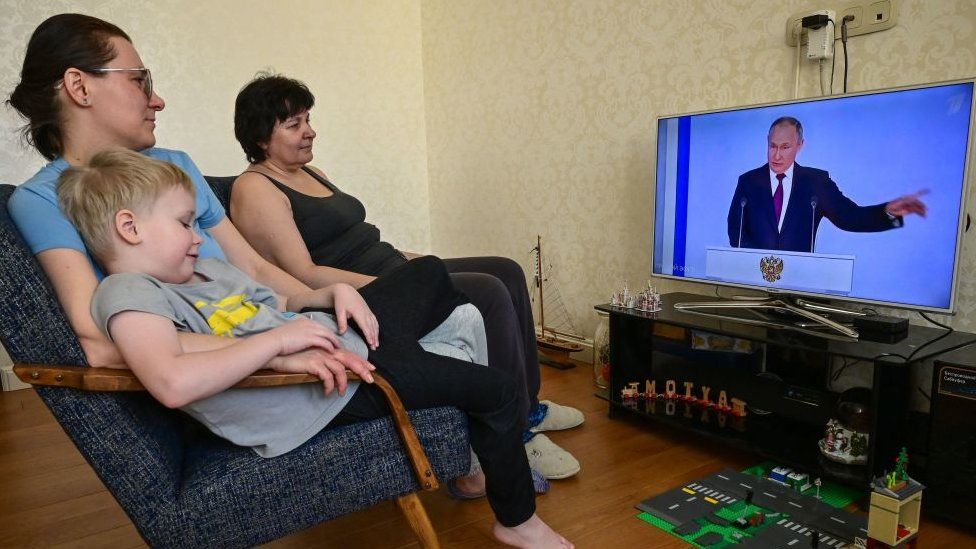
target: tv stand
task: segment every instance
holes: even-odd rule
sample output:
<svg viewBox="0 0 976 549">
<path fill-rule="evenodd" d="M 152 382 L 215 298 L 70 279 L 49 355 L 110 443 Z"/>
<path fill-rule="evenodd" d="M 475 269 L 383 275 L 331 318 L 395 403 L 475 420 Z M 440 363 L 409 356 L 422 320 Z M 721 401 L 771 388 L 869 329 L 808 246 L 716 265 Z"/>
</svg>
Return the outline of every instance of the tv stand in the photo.
<svg viewBox="0 0 976 549">
<path fill-rule="evenodd" d="M 762 319 L 769 310 L 725 308 L 726 315 L 709 313 L 709 309 L 677 309 L 678 303 L 695 304 L 715 301 L 708 296 L 680 293 L 662 294 L 662 310 L 651 313 L 600 304 L 597 309 L 609 313 L 610 376 L 607 394 L 610 415 L 636 415 L 654 424 L 689 431 L 703 438 L 755 453 L 812 475 L 866 487 L 872 478 L 882 473 L 902 446 L 907 446 L 916 467 L 924 467 L 927 431 L 916 424 L 920 418 L 908 408 L 914 390 L 912 373 L 923 363 L 948 351 L 976 342 L 976 335 L 959 331 L 946 335 L 943 330 L 911 325 L 904 339 L 893 343 L 855 339 L 828 331 L 803 330 Z M 837 406 L 849 386 L 834 384 L 838 367 L 857 373 L 867 383 L 858 390 L 869 392 L 865 431 L 869 435 L 866 464 L 860 465 L 841 464 L 824 457 L 818 445 L 829 419 L 839 418 Z M 745 402 L 747 415 L 741 418 L 719 408 L 723 391 L 731 408 L 733 397 Z M 678 393 L 671 399 L 649 398 L 647 393 L 665 394 L 669 387 Z M 687 390 L 699 399 L 697 404 L 684 398 Z M 702 398 L 716 406 L 702 407 Z"/>
<path fill-rule="evenodd" d="M 709 313 L 710 309 L 770 309 L 775 311 L 792 313 L 830 329 L 848 338 L 857 339 L 860 335 L 856 330 L 828 318 L 813 311 L 828 312 L 838 314 L 854 315 L 863 314 L 853 310 L 810 302 L 799 298 L 788 298 L 771 296 L 766 298 L 751 298 L 743 296 L 735 296 L 732 300 L 683 302 L 674 304 L 675 309 L 695 314 L 723 317 L 720 313 Z M 789 328 L 793 327 L 802 331 L 807 329 L 803 326 L 794 326 L 762 319 L 752 319 L 747 317 L 725 317 L 732 320 L 753 324 L 775 327 Z"/>
</svg>

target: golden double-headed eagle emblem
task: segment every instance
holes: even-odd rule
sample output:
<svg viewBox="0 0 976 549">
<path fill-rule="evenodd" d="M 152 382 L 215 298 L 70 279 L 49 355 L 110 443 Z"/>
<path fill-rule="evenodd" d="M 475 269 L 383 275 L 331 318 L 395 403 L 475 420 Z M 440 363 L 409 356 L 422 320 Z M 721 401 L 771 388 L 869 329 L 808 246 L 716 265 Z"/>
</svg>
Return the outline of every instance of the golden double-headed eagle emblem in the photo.
<svg viewBox="0 0 976 549">
<path fill-rule="evenodd" d="M 761 258 L 759 265 L 761 271 L 764 279 L 769 282 L 775 282 L 779 280 L 784 269 L 784 261 L 780 258 L 772 255 Z"/>
</svg>

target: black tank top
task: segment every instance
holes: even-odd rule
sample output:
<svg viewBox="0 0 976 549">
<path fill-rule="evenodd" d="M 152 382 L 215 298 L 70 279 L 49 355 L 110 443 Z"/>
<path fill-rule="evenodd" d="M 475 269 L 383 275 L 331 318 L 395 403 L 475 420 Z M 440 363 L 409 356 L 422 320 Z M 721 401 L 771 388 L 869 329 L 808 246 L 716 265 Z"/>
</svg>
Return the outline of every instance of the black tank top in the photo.
<svg viewBox="0 0 976 549">
<path fill-rule="evenodd" d="M 285 194 L 291 205 L 294 221 L 315 265 L 332 267 L 374 276 L 379 276 L 406 262 L 406 258 L 390 244 L 381 240 L 379 229 L 365 221 L 366 212 L 363 204 L 356 198 L 343 192 L 326 179 L 304 166 L 304 171 L 332 191 L 334 195 L 327 197 L 313 197 L 297 191 L 261 172 L 252 172 L 263 175 Z"/>
</svg>

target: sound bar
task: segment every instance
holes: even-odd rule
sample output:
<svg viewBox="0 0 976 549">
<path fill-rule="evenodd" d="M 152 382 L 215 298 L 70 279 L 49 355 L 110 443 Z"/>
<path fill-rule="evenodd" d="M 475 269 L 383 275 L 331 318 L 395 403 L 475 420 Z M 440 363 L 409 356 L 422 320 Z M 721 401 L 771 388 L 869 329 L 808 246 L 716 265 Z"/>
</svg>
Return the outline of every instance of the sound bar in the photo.
<svg viewBox="0 0 976 549">
<path fill-rule="evenodd" d="M 882 315 L 867 315 L 865 316 L 856 316 L 852 319 L 854 328 L 858 331 L 862 333 L 868 332 L 878 334 L 899 334 L 908 331 L 908 319 Z"/>
</svg>

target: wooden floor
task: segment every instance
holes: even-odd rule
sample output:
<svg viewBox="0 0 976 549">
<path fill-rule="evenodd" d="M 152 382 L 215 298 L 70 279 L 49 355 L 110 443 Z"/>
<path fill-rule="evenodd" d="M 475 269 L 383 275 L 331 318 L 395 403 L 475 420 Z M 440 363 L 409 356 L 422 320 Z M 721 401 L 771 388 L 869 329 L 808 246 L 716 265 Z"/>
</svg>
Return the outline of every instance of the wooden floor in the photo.
<svg viewBox="0 0 976 549">
<path fill-rule="evenodd" d="M 701 443 L 690 437 L 630 418 L 608 420 L 606 404 L 594 397 L 589 368 L 582 366 L 567 372 L 544 368 L 543 397 L 578 407 L 586 414 L 586 423 L 577 429 L 549 434 L 554 441 L 575 455 L 582 464 L 582 473 L 571 479 L 553 482 L 551 493 L 538 498 L 538 514 L 582 548 L 598 547 L 684 548 L 689 546 L 635 518 L 634 503 L 725 467 L 744 468 L 758 459 Z M 0 547 L 51 546 L 127 548 L 145 546 L 130 522 L 31 389 L 0 394 Z M 277 541 L 269 547 L 418 547 L 409 529 L 392 503 L 384 503 Z M 445 547 L 467 548 L 498 547 L 491 537 L 492 516 L 486 500 L 463 502 L 451 500 L 442 491 L 421 496 Z M 976 531 L 966 531 L 931 520 L 924 520 L 919 548 L 976 548 Z"/>
</svg>

